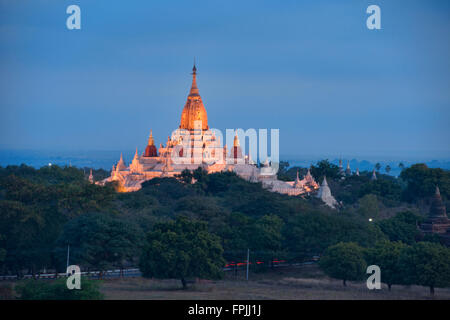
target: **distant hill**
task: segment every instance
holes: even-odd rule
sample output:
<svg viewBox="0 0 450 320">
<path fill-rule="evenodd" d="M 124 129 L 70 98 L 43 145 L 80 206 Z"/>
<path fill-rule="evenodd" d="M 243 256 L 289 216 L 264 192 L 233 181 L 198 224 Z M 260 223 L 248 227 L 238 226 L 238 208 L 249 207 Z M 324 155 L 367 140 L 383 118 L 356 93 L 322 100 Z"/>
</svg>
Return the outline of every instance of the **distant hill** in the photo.
<svg viewBox="0 0 450 320">
<path fill-rule="evenodd" d="M 57 151 L 15 150 L 0 150 L 0 166 L 27 164 L 36 168 L 49 165 L 49 163 L 61 166 L 70 165 L 78 167 L 90 167 L 98 169 L 102 168 L 108 170 L 118 161 L 121 151 Z M 398 176 L 402 170 L 398 166 L 401 161 L 407 168 L 411 165 L 422 161 L 407 161 L 399 159 L 395 160 L 378 161 L 381 165 L 381 172 L 386 173 L 385 169 L 388 164 L 391 168 L 389 175 Z M 349 160 L 351 169 L 354 172 L 358 167 L 360 171 L 372 171 L 376 162 L 363 159 L 344 159 L 343 159 L 343 166 L 345 170 L 348 160 Z M 280 160 L 288 161 L 291 167 L 296 166 L 307 167 L 323 159 L 318 157 L 316 159 L 311 157 L 304 159 L 300 158 L 289 158 Z M 450 159 L 448 160 L 436 160 L 424 161 L 429 168 L 440 168 L 450 170 Z M 134 155 L 135 151 L 130 149 L 123 152 L 124 159 L 127 163 L 131 161 Z M 336 158 L 334 159 L 329 159 L 331 163 L 338 165 L 340 159 Z"/>
</svg>

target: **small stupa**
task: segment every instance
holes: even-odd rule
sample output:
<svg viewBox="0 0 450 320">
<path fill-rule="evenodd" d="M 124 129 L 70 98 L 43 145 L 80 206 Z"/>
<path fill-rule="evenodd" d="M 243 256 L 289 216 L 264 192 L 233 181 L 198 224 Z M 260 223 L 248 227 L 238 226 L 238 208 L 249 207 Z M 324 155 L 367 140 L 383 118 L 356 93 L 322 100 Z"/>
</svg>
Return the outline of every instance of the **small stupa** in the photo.
<svg viewBox="0 0 450 320">
<path fill-rule="evenodd" d="M 317 197 L 321 199 L 325 204 L 334 209 L 337 207 L 338 203 L 334 197 L 332 195 L 325 176 L 319 190 L 317 194 Z"/>
</svg>

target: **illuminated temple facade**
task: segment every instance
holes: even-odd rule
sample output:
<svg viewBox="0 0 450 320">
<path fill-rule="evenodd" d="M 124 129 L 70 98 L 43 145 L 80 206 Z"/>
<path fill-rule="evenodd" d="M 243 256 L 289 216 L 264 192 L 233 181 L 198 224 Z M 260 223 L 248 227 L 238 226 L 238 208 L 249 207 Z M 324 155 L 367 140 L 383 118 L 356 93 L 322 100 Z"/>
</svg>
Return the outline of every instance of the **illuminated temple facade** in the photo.
<svg viewBox="0 0 450 320">
<path fill-rule="evenodd" d="M 320 187 L 309 172 L 301 181 L 298 176 L 295 181 L 287 182 L 278 180 L 270 165 L 268 159 L 259 169 L 248 155 L 243 154 L 237 133 L 235 135 L 232 148 L 228 150 L 227 145 L 223 146 L 221 141 L 209 127 L 207 113 L 197 86 L 197 71 L 194 64 L 192 75 L 192 85 L 185 105 L 182 111 L 179 127 L 168 137 L 165 145 L 161 144 L 158 149 L 155 145 L 154 138 L 151 130 L 147 145 L 141 155 L 136 148 L 135 156 L 129 165 L 125 163 L 121 153 L 118 163 L 112 167 L 110 177 L 97 183 L 103 185 L 107 182 L 118 181 L 120 191 L 125 192 L 136 191 L 140 189 L 143 182 L 157 177 L 177 177 L 184 169 L 193 170 L 201 167 L 209 173 L 225 171 L 232 171 L 244 179 L 251 182 L 261 182 L 264 187 L 271 191 L 292 195 L 299 195 L 312 192 Z"/>
</svg>

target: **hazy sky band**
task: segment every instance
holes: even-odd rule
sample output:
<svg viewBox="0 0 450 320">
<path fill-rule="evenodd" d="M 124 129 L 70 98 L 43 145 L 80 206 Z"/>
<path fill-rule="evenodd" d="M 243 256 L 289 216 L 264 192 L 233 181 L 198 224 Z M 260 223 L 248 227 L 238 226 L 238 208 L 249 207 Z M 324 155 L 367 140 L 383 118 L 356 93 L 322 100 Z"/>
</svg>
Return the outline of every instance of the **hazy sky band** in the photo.
<svg viewBox="0 0 450 320">
<path fill-rule="evenodd" d="M 143 151 L 151 128 L 157 144 L 164 143 L 171 131 L 177 127 L 191 82 L 190 70 L 194 56 L 197 60 L 199 89 L 207 110 L 210 126 L 217 128 L 280 128 L 280 154 L 333 154 L 347 156 L 362 154 L 397 155 L 402 156 L 427 155 L 431 158 L 450 157 L 449 71 L 450 3 L 445 1 L 173 1 L 0 1 L 0 148 L 113 150 L 138 148 Z M 82 8 L 82 29 L 70 31 L 66 27 L 66 7 L 74 2 Z M 366 9 L 369 4 L 379 4 L 382 14 L 382 30 L 372 31 L 366 28 Z"/>
</svg>

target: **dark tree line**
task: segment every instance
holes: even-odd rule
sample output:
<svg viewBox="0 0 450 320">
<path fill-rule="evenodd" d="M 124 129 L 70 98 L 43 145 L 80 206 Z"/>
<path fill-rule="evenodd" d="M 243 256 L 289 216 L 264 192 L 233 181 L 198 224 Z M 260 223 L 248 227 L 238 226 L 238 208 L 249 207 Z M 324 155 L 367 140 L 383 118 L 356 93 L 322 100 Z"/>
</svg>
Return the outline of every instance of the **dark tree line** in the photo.
<svg viewBox="0 0 450 320">
<path fill-rule="evenodd" d="M 442 183 L 441 193 L 446 197 L 448 172 L 419 165 L 403 170 L 400 180 L 380 174 L 378 180 L 371 182 L 369 173 L 342 179 L 336 166 L 324 160 L 311 167 L 311 172 L 318 180 L 325 175 L 337 199 L 344 202 L 344 209 L 338 212 L 328 208 L 319 200 L 312 197 L 294 197 L 270 192 L 257 183 L 249 183 L 231 172 L 208 174 L 202 169 L 181 172 L 180 178 L 157 178 L 143 183 L 141 190 L 131 193 L 118 193 L 114 184 L 101 187 L 88 182 L 84 169 L 54 166 L 35 169 L 23 165 L 0 168 L 0 272 L 20 275 L 24 272 L 38 273 L 44 269 L 65 270 L 67 245 L 71 253 L 70 263 L 79 264 L 82 268 L 102 270 L 109 268 L 140 264 L 143 269 L 160 269 L 161 273 L 145 272 L 148 276 L 171 276 L 184 279 L 195 276 L 219 277 L 218 268 L 227 261 L 243 261 L 248 248 L 252 251 L 251 261 L 261 261 L 260 269 L 270 267 L 274 259 L 282 259 L 293 262 L 306 260 L 316 255 L 325 255 L 328 249 L 342 242 L 350 242 L 364 249 L 377 248 L 377 243 L 401 241 L 404 245 L 413 246 L 419 239 L 416 225 L 424 218 L 411 212 L 401 212 L 388 219 L 378 219 L 376 208 L 379 202 L 398 203 L 409 197 L 428 196 L 428 187 L 437 182 Z M 284 164 L 280 174 L 289 175 L 291 170 Z M 191 261 L 200 261 L 208 267 L 201 269 Z M 166 268 L 174 262 L 181 263 L 182 268 Z M 192 240 L 204 241 L 202 247 L 196 247 Z M 375 222 L 369 222 L 367 217 L 376 218 Z M 189 252 L 196 252 L 196 257 L 190 256 Z M 192 232 L 193 225 L 198 232 Z"/>
<path fill-rule="evenodd" d="M 369 248 L 364 248 L 353 242 L 341 242 L 326 249 L 323 256 L 320 261 L 320 267 L 331 277 L 343 280 L 344 287 L 348 280 L 358 281 L 367 278 L 366 269 L 368 265 L 376 265 L 380 268 L 381 274 L 381 282 L 386 283 L 390 291 L 394 285 L 420 285 L 429 287 L 431 295 L 434 295 L 435 288 L 450 286 L 450 249 L 439 244 L 427 242 L 418 242 L 410 246 L 401 242 L 382 241 Z"/>
</svg>

